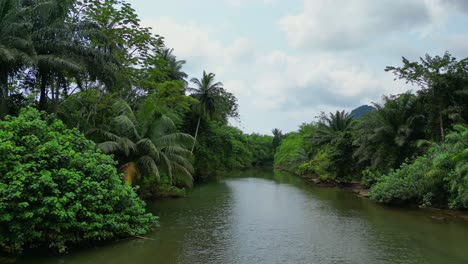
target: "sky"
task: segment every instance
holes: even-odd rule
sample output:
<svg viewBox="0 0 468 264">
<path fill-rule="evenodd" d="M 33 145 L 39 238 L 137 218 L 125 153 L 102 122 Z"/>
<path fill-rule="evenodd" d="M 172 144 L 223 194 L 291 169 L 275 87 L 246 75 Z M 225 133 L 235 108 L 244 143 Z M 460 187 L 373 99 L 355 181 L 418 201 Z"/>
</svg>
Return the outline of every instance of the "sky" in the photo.
<svg viewBox="0 0 468 264">
<path fill-rule="evenodd" d="M 191 77 L 201 78 L 203 70 L 215 73 L 217 81 L 222 81 L 226 90 L 237 96 L 240 110 L 240 120 L 230 123 L 248 133 L 270 134 L 273 128 L 279 128 L 286 132 L 297 130 L 300 124 L 314 121 L 321 111 L 351 110 L 361 105 L 381 102 L 382 95 L 397 94 L 417 88 L 395 80 L 392 74 L 384 71 L 386 66 L 400 66 L 402 56 L 415 61 L 426 54 L 442 55 L 446 50 L 459 59 L 468 57 L 468 0 L 263 0 L 127 0 L 136 10 L 145 26 L 151 27 L 154 33 L 164 37 L 166 46 L 173 48 L 178 59 L 187 61 L 184 70 Z"/>
</svg>

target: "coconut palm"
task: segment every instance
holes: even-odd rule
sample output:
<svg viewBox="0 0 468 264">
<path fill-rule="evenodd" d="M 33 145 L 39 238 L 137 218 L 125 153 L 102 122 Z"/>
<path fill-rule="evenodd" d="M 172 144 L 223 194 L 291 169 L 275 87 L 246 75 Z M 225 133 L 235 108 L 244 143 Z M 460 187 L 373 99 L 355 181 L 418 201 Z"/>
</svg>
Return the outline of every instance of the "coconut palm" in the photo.
<svg viewBox="0 0 468 264">
<path fill-rule="evenodd" d="M 327 144 L 335 144 L 341 133 L 348 132 L 352 130 L 355 124 L 355 119 L 350 115 L 344 111 L 336 111 L 335 115 L 331 112 L 329 117 L 327 116 L 322 116 L 322 119 L 319 123 L 318 127 L 312 140 L 314 144 L 319 146 Z"/>
<path fill-rule="evenodd" d="M 194 88 L 187 88 L 187 91 L 191 92 L 191 96 L 198 99 L 199 103 L 195 107 L 198 114 L 198 120 L 194 138 L 195 140 L 192 146 L 191 152 L 193 152 L 195 144 L 199 130 L 200 122 L 202 117 L 211 118 L 215 116 L 219 109 L 221 105 L 220 99 L 220 95 L 223 90 L 223 84 L 220 82 L 215 82 L 215 73 L 207 73 L 204 71 L 201 79 L 193 78 L 189 80 L 197 86 Z"/>
<path fill-rule="evenodd" d="M 156 106 L 150 102 L 144 102 L 136 113 L 135 113 L 125 101 L 117 101 L 114 105 L 114 111 L 119 114 L 114 118 L 113 123 L 108 131 L 100 131 L 102 136 L 107 140 L 97 145 L 106 153 L 110 153 L 115 154 L 118 158 L 121 170 L 125 173 L 125 182 L 132 184 L 137 176 L 150 177 L 155 177 L 159 182 L 161 169 L 166 173 L 169 179 L 169 183 L 173 184 L 173 177 L 190 186 L 194 180 L 192 179 L 193 168 L 190 162 L 191 153 L 188 149 L 193 141 L 193 137 L 187 134 L 176 132 L 176 128 L 172 120 L 158 112 Z"/>
<path fill-rule="evenodd" d="M 25 19 L 28 9 L 21 6 L 21 2 L 16 0 L 0 0 L 0 118 L 7 112 L 8 84 L 8 76 L 14 73 L 24 65 L 32 63 L 34 54 L 29 36 L 31 24 Z"/>
</svg>

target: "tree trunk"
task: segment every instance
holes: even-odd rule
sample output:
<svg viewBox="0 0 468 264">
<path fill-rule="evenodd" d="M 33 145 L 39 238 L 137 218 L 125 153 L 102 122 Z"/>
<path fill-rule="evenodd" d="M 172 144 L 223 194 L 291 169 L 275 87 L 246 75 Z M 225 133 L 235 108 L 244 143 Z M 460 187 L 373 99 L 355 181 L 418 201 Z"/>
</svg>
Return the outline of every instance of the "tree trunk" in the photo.
<svg viewBox="0 0 468 264">
<path fill-rule="evenodd" d="M 194 139 L 193 145 L 192 146 L 191 153 L 193 153 L 196 142 L 199 129 L 200 122 L 201 118 L 201 117 L 200 115 L 198 121 L 195 134 Z"/>
<path fill-rule="evenodd" d="M 8 100 L 8 73 L 6 72 L 0 71 L 0 119 L 2 119 L 8 112 L 8 104 L 7 106 Z"/>
<path fill-rule="evenodd" d="M 444 126 L 443 122 L 443 118 L 442 113 L 439 113 L 439 123 L 441 136 L 441 140 L 442 146 L 444 146 L 445 138 Z"/>
<path fill-rule="evenodd" d="M 46 92 L 47 78 L 45 73 L 40 73 L 40 81 L 41 79 L 40 88 L 40 93 L 39 106 L 39 110 L 46 110 L 47 98 Z"/>
</svg>

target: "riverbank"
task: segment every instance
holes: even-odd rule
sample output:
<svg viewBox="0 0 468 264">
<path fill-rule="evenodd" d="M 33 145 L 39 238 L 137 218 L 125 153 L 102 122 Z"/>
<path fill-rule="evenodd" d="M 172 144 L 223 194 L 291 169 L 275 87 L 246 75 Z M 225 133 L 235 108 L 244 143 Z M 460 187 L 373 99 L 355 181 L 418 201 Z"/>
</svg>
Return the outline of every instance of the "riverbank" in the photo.
<svg viewBox="0 0 468 264">
<path fill-rule="evenodd" d="M 322 180 L 319 176 L 313 175 L 302 175 L 285 170 L 286 169 L 274 168 L 278 170 L 287 172 L 300 177 L 310 184 L 320 187 L 325 188 L 338 188 L 352 192 L 361 197 L 369 199 L 369 195 L 370 189 L 363 186 L 360 182 L 356 181 L 346 182 L 341 182 L 330 180 Z M 446 221 L 452 219 L 457 219 L 462 220 L 468 223 L 468 212 L 457 210 L 453 210 L 445 208 L 425 207 L 419 207 L 413 204 L 408 204 L 404 206 L 400 206 L 400 208 L 408 207 L 413 208 L 418 208 L 426 211 L 432 214 L 431 218 L 438 221 Z"/>
<path fill-rule="evenodd" d="M 294 174 L 301 177 L 308 182 L 321 187 L 338 187 L 342 189 L 351 191 L 355 193 L 360 196 L 368 198 L 369 196 L 370 188 L 368 188 L 364 187 L 361 183 L 356 181 L 346 182 L 329 181 L 325 181 L 321 179 L 317 176 L 307 175 L 300 175 Z"/>
</svg>

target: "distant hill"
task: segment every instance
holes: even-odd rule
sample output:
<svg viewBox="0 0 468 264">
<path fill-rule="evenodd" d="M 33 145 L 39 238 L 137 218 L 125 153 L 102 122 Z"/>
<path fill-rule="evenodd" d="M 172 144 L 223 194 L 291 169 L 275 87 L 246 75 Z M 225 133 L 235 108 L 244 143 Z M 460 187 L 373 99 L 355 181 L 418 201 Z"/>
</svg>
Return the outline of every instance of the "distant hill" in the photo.
<svg viewBox="0 0 468 264">
<path fill-rule="evenodd" d="M 372 111 L 377 110 L 372 106 L 367 105 L 363 105 L 351 111 L 350 115 L 357 119 L 359 119 L 366 114 Z"/>
</svg>

